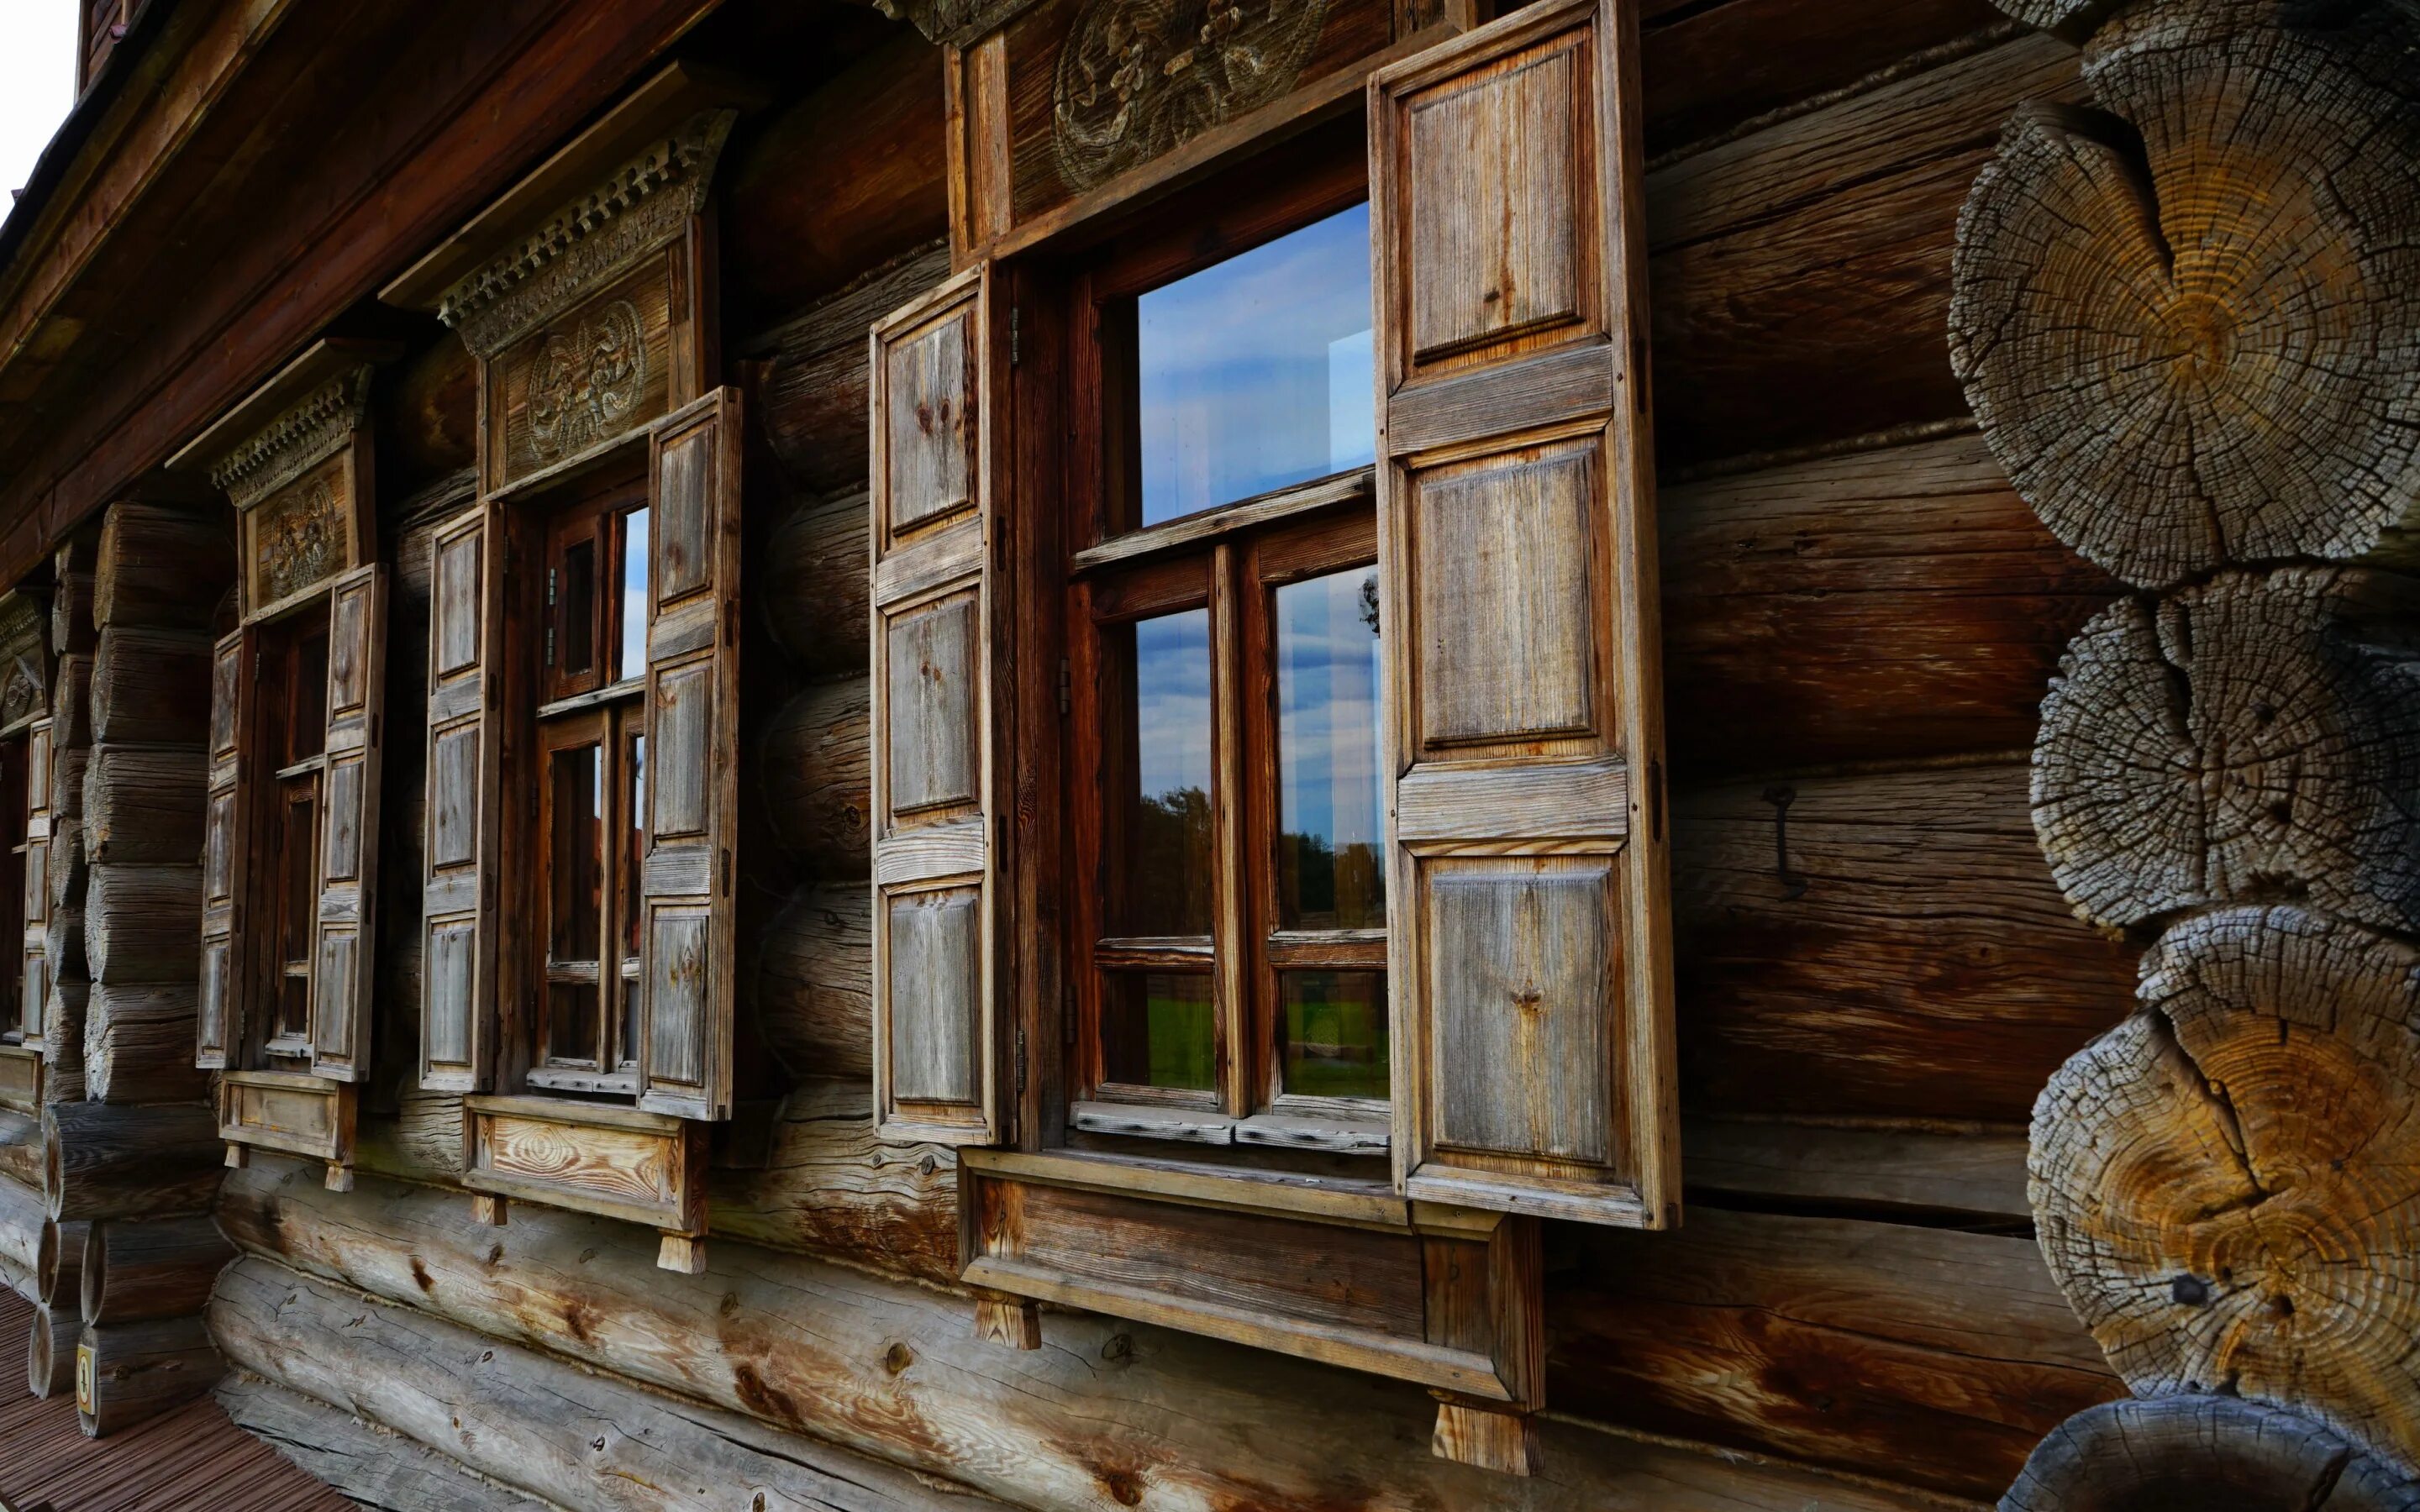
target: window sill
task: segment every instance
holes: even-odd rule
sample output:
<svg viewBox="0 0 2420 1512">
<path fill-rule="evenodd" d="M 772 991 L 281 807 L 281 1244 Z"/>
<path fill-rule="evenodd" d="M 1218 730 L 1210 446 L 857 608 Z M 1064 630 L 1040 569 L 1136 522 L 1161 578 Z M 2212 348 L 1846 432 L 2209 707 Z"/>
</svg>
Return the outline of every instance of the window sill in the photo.
<svg viewBox="0 0 2420 1512">
<path fill-rule="evenodd" d="M 639 1090 L 636 1070 L 611 1073 L 564 1068 L 541 1068 L 528 1071 L 522 1079 L 529 1087 L 549 1092 L 607 1095 L 635 1099 Z"/>
<path fill-rule="evenodd" d="M 317 1075 L 288 1071 L 230 1071 L 221 1073 L 218 1094 L 219 1134 L 229 1147 L 229 1165 L 240 1165 L 247 1149 L 266 1149 L 327 1162 L 329 1187 L 349 1191 L 354 1159 L 359 1088 Z"/>
<path fill-rule="evenodd" d="M 624 1106 L 555 1097 L 474 1095 L 465 1098 L 467 1147 L 463 1182 L 478 1193 L 655 1227 L 668 1238 L 659 1264 L 678 1257 L 684 1271 L 698 1263 L 701 1255 L 694 1240 L 705 1232 L 707 1130 L 703 1123 Z"/>
<path fill-rule="evenodd" d="M 1079 1132 L 1168 1140 L 1202 1145 L 1259 1147 L 1342 1154 L 1385 1156 L 1390 1149 L 1390 1132 L 1383 1123 L 1264 1113 L 1241 1118 L 1214 1112 L 1103 1102 L 1078 1102 L 1071 1107 L 1071 1123 Z"/>
</svg>

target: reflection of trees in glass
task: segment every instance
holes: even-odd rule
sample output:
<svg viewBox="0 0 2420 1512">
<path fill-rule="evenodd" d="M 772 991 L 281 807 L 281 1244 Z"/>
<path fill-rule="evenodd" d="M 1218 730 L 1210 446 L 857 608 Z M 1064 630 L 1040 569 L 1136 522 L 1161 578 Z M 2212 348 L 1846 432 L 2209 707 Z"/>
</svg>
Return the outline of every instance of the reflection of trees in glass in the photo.
<svg viewBox="0 0 2420 1512">
<path fill-rule="evenodd" d="M 1390 1050 L 1382 973 L 1373 972 L 1288 972 L 1283 979 L 1285 1090 L 1295 1095 L 1384 1099 L 1388 1095 Z"/>
<path fill-rule="evenodd" d="M 1372 843 L 1354 841 L 1338 850 L 1325 835 L 1287 831 L 1279 838 L 1281 894 L 1296 903 L 1290 927 L 1311 929 L 1374 928 L 1385 924 L 1384 880 L 1379 848 Z"/>
<path fill-rule="evenodd" d="M 1214 918 L 1211 802 L 1208 793 L 1196 785 L 1140 796 L 1129 813 L 1128 855 L 1130 862 L 1127 933 L 1145 936 L 1209 934 Z"/>
</svg>

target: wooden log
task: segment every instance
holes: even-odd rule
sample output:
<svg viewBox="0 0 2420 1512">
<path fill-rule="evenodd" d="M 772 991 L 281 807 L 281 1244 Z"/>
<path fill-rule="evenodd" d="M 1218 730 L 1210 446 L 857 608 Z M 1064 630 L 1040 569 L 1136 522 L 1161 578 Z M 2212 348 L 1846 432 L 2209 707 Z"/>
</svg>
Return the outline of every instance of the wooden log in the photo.
<svg viewBox="0 0 2420 1512">
<path fill-rule="evenodd" d="M 861 1075 L 844 1079 L 810 1078 L 790 1093 L 774 1121 L 764 1164 L 754 1170 L 713 1169 L 709 1174 L 713 1233 L 777 1248 L 873 1263 L 887 1272 L 938 1286 L 954 1286 L 959 1273 L 957 1169 L 954 1152 L 942 1146 L 887 1144 L 873 1134 L 870 1082 Z"/>
<path fill-rule="evenodd" d="M 2022 1130 L 1996 1128 L 1947 1133 L 1893 1128 L 1841 1128 L 1776 1120 L 1691 1117 L 1683 1120 L 1684 1180 L 1689 1190 L 1789 1211 L 1813 1208 L 1907 1219 L 1948 1219 L 1971 1226 L 2012 1227 L 2031 1219 L 2025 1175 L 2027 1142 Z"/>
<path fill-rule="evenodd" d="M 27 1382 L 30 1395 L 40 1400 L 72 1395 L 75 1380 L 76 1344 L 82 1326 L 76 1304 L 71 1300 L 65 1304 L 37 1305 L 33 1310 L 27 1350 Z"/>
<path fill-rule="evenodd" d="M 90 975 L 95 983 L 125 984 L 198 982 L 201 883 L 198 864 L 95 865 L 90 866 L 84 934 Z"/>
<path fill-rule="evenodd" d="M 124 1103 L 177 1102 L 199 1099 L 208 1094 L 209 1079 L 194 1066 L 198 1006 L 198 982 L 156 982 L 130 984 L 95 983 L 88 996 L 85 1026 L 85 1064 L 87 1098 L 96 1102 Z"/>
<path fill-rule="evenodd" d="M 2030 1166 L 2040 1243 L 2053 1273 L 2119 1373 L 2140 1396 L 2218 1389 L 2293 1409 L 2420 1468 L 2420 1357 L 2412 1347 L 2420 1253 L 2408 1240 L 2420 1210 L 2420 949 L 2310 911 L 2284 906 L 2221 910 L 2178 923 L 2145 958 L 2140 1012 L 2079 1053 L 2047 1085 L 2035 1110 Z"/>
<path fill-rule="evenodd" d="M 551 1512 L 549 1505 L 503 1489 L 492 1480 L 476 1474 L 451 1457 L 397 1432 L 243 1370 L 231 1370 L 213 1390 L 213 1398 L 234 1423 L 271 1446 L 299 1468 L 361 1505 L 391 1512 Z"/>
<path fill-rule="evenodd" d="M 42 1134 L 39 1114 L 23 1113 L 8 1109 L 0 1109 L 0 1177 L 39 1192 L 42 1181 Z"/>
<path fill-rule="evenodd" d="M 379 430 L 379 461 L 382 474 L 390 472 L 402 494 L 473 463 L 477 420 L 475 363 L 466 344 L 449 334 L 431 339 L 420 352 L 402 363 L 373 391 L 373 405 L 382 422 Z"/>
<path fill-rule="evenodd" d="M 469 1378 L 499 1391 L 520 1377 L 526 1350 L 774 1425 L 794 1452 L 800 1433 L 1030 1507 L 1146 1504 L 1257 1507 L 1500 1505 L 1508 1481 L 1429 1456 L 1435 1403 L 1416 1389 L 1286 1357 L 1088 1314 L 1053 1315 L 1047 1350 L 998 1350 L 970 1336 L 967 1299 L 843 1266 L 764 1252 L 714 1236 L 711 1272 L 696 1278 L 659 1271 L 652 1230 L 523 1204 L 505 1228 L 473 1226 L 458 1195 L 364 1175 L 353 1195 L 326 1194 L 303 1164 L 265 1152 L 229 1180 L 219 1215 L 239 1246 L 402 1306 L 377 1318 L 471 1330 L 458 1348 L 364 1349 L 394 1412 L 422 1394 L 421 1362 L 451 1358 L 467 1373 L 485 1350 L 497 1359 Z M 1723 1512 L 1912 1512 L 1938 1504 L 1918 1493 L 1839 1481 L 1776 1463 L 1734 1461 L 1552 1421 L 1542 1424 L 1543 1472 L 1519 1487 L 1526 1512 L 1601 1512 L 1606 1507 L 1721 1508 Z M 244 1259 L 224 1275 L 212 1311 L 236 1362 L 277 1381 L 283 1369 L 346 1370 L 360 1329 L 329 1328 L 314 1319 L 362 1316 L 365 1304 L 344 1292 L 340 1307 L 307 1300 L 270 1361 L 225 1319 L 234 1309 L 271 1318 L 297 1288 L 289 1272 Z M 520 1454 L 517 1411 L 477 1417 L 506 1439 L 445 1434 L 442 1442 L 485 1473 Z M 412 1371 L 380 1377 L 377 1365 L 409 1361 Z M 570 1439 L 551 1423 L 541 1425 L 558 1446 Z M 342 1400 L 296 1379 L 298 1390 Z"/>
<path fill-rule="evenodd" d="M 1672 884 L 1683 1105 L 1704 1112 L 2023 1123 L 2043 1081 L 2078 1044 L 2119 1020 L 2132 1005 L 2137 952 L 2079 925 L 2043 868 L 2025 801 L 2026 768 L 2015 763 L 1730 785 L 1676 797 Z"/>
<path fill-rule="evenodd" d="M 80 654 L 62 655 L 56 663 L 52 702 L 54 751 L 89 747 L 92 742 L 91 686 L 97 645 L 97 634 L 92 646 Z"/>
<path fill-rule="evenodd" d="M 236 573 L 230 522 L 225 510 L 124 501 L 110 506 L 101 529 L 94 569 L 92 611 L 96 625 L 103 631 L 124 627 L 209 632 L 222 595 Z M 207 702 L 207 677 L 202 691 Z"/>
<path fill-rule="evenodd" d="M 82 817 L 84 807 L 85 778 L 90 753 L 88 745 L 54 748 L 53 754 L 50 800 L 54 819 Z"/>
<path fill-rule="evenodd" d="M 94 1225 L 87 1222 L 49 1220 L 44 1228 L 37 1274 L 37 1298 L 45 1304 L 80 1306 L 87 1242 Z"/>
<path fill-rule="evenodd" d="M 2119 8 L 2124 0 L 1996 0 L 1999 8 L 2017 20 L 2071 41 L 2081 42 L 2112 12 Z"/>
<path fill-rule="evenodd" d="M 48 974 L 54 985 L 54 1006 L 62 992 L 72 997 L 72 1002 L 66 1004 L 67 1017 L 55 1011 L 45 1012 L 45 1052 L 64 1036 L 72 1024 L 78 1035 L 74 1052 L 77 1064 L 81 1065 L 81 1030 L 89 975 L 83 901 L 79 899 L 72 904 L 54 907 L 44 933 L 43 944 Z"/>
<path fill-rule="evenodd" d="M 867 331 L 877 320 L 943 283 L 952 271 L 946 239 L 919 247 L 856 277 L 849 285 L 757 339 L 750 348 L 766 359 L 761 387 L 766 439 L 792 479 L 802 487 L 833 499 L 861 492 L 868 486 L 867 409 L 869 403 Z"/>
<path fill-rule="evenodd" d="M 31 1274 L 39 1274 L 42 1234 L 49 1218 L 40 1193 L 10 1181 L 0 1181 L 0 1259 Z"/>
<path fill-rule="evenodd" d="M 1730 1211 L 1699 1205 L 1680 1232 L 1653 1237 L 1592 1229 L 1577 1236 L 1578 1260 L 1549 1279 L 1550 1353 L 1547 1399 L 1558 1411 L 1645 1431 L 1888 1478 L 1952 1497 L 1987 1498 L 2004 1489 L 2040 1438 L 2071 1413 L 2125 1391 L 2071 1310 L 2031 1240 L 1866 1221 Z"/>
<path fill-rule="evenodd" d="M 1662 487 L 1659 505 L 1667 724 L 1673 770 L 1699 783 L 1720 775 L 1856 762 L 1914 760 L 2030 747 L 2040 692 L 2069 640 L 2119 588 L 2053 538 L 2016 494 L 1979 436 L 1964 435 Z"/>
<path fill-rule="evenodd" d="M 91 678 L 91 733 L 94 745 L 190 745 L 197 748 L 207 736 L 211 684 L 212 638 L 206 632 L 112 626 L 101 633 Z"/>
<path fill-rule="evenodd" d="M 2228 0 L 2205 7 L 2145 6 L 2140 24 L 2113 25 L 2095 38 L 2086 72 L 2101 110 L 2035 109 L 2019 114 L 1974 186 L 1960 223 L 1950 328 L 1952 358 L 1975 412 L 2019 488 L 2058 535 L 2128 582 L 2166 587 L 2230 563 L 2409 556 L 2420 503 L 2420 401 L 2408 378 L 2420 363 L 2420 249 L 2405 232 L 2420 216 L 2420 100 L 2371 76 L 2408 66 L 2420 23 L 2386 29 L 2278 25 L 2264 0 Z"/>
<path fill-rule="evenodd" d="M 236 1255 L 209 1213 L 158 1220 L 114 1220 L 90 1226 L 81 1277 L 82 1312 L 85 1322 L 99 1324 L 124 1323 L 198 1313 L 208 1304 L 214 1277 Z"/>
<path fill-rule="evenodd" d="M 870 577 L 867 527 L 868 496 L 862 489 L 830 501 L 807 500 L 773 530 L 765 547 L 762 603 L 766 623 L 777 644 L 800 671 L 814 676 L 856 675 L 868 665 Z"/>
<path fill-rule="evenodd" d="M 98 625 L 94 616 L 94 577 L 88 565 L 79 570 L 60 572 L 54 579 L 51 625 L 53 649 L 64 658 L 71 655 L 87 660 L 97 645 Z"/>
<path fill-rule="evenodd" d="M 2042 1442 L 1999 1504 L 1999 1512 L 2121 1512 L 2158 1507 L 2326 1509 L 2330 1512 L 2412 1512 L 2420 1507 L 2420 1485 L 2322 1427 L 2273 1407 L 2213 1395 L 2185 1395 L 2103 1403 L 2076 1415 Z"/>
<path fill-rule="evenodd" d="M 2127 599 L 2096 617 L 2076 639 L 2044 703 L 2032 779 L 2034 823 L 2054 874 L 2081 917 L 2112 928 L 2130 927 L 2188 908 L 2287 897 L 2383 928 L 2412 929 L 2420 916 L 2420 668 L 2407 646 L 2410 618 L 2420 611 L 2420 579 L 2363 569 L 2290 568 L 2265 575 L 2231 573 L 2148 603 Z"/>
<path fill-rule="evenodd" d="M 871 868 L 870 726 L 869 683 L 862 678 L 808 687 L 773 715 L 758 742 L 757 778 L 777 841 L 808 870 L 826 879 L 868 876 Z"/>
<path fill-rule="evenodd" d="M 54 912 L 53 961 L 58 960 L 57 933 L 64 931 L 66 947 L 72 950 L 77 969 L 75 976 L 64 977 L 54 972 L 45 1023 L 48 1030 L 43 1048 L 46 1098 L 54 1102 L 82 1102 L 86 1090 L 83 1055 L 85 1010 L 91 985 L 83 976 L 81 914 L 63 917 Z"/>
<path fill-rule="evenodd" d="M 93 747 L 86 771 L 83 842 L 90 862 L 117 864 L 197 863 L 202 852 L 205 826 L 207 758 L 200 745 L 124 747 L 103 744 Z"/>
<path fill-rule="evenodd" d="M 87 1438 L 100 1438 L 136 1426 L 208 1393 L 225 1372 L 225 1366 L 211 1340 L 204 1319 L 198 1315 L 116 1324 L 85 1324 L 78 1339 L 76 1367 L 79 1425 Z"/>
<path fill-rule="evenodd" d="M 45 1110 L 45 1197 L 51 1216 L 64 1221 L 120 1218 L 163 1218 L 208 1211 L 217 1191 L 222 1151 L 214 1115 L 199 1104 L 118 1105 L 79 1103 L 54 1104 Z"/>
<path fill-rule="evenodd" d="M 802 886 L 757 933 L 753 969 L 745 976 L 759 1038 L 793 1078 L 871 1076 L 871 892 L 864 883 L 831 883 Z"/>
<path fill-rule="evenodd" d="M 87 877 L 87 861 L 82 819 L 66 818 L 54 821 L 45 867 L 50 904 L 54 910 L 70 909 L 80 917 Z"/>
</svg>

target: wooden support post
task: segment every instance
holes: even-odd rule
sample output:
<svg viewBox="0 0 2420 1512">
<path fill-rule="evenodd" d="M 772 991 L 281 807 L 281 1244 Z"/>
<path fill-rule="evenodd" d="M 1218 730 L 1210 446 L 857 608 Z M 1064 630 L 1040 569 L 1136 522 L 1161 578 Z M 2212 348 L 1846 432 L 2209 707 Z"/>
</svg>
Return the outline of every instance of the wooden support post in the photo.
<svg viewBox="0 0 2420 1512">
<path fill-rule="evenodd" d="M 1030 1300 L 996 1293 L 978 1293 L 975 1300 L 975 1336 L 986 1342 L 1024 1350 L 1039 1350 L 1042 1344 L 1038 1305 Z"/>
<path fill-rule="evenodd" d="M 226 1169 L 240 1170 L 248 1168 L 251 1161 L 250 1147 L 240 1143 L 230 1142 L 225 1147 L 224 1165 Z"/>
<path fill-rule="evenodd" d="M 1541 1458 L 1533 1413 L 1475 1404 L 1441 1396 L 1432 1443 L 1433 1453 L 1438 1458 L 1498 1473 L 1526 1477 L 1537 1473 Z"/>
<path fill-rule="evenodd" d="M 474 1222 L 490 1227 L 504 1227 L 507 1224 L 508 1211 L 507 1199 L 500 1196 L 479 1193 L 472 1195 L 472 1214 Z"/>
<path fill-rule="evenodd" d="M 118 1106 L 90 1103 L 60 1103 L 45 1110 L 45 1196 L 51 1216 L 63 1220 L 168 1216 L 206 1211 L 213 1200 L 221 1172 L 216 1121 L 209 1109 L 199 1105 Z"/>
<path fill-rule="evenodd" d="M 665 1232 L 660 1235 L 658 1261 L 659 1269 L 688 1275 L 705 1274 L 706 1268 L 706 1247 L 704 1236 Z"/>
<path fill-rule="evenodd" d="M 324 1179 L 325 1189 L 333 1192 L 347 1193 L 354 1189 L 354 1168 L 349 1165 L 331 1161 L 327 1163 Z"/>
</svg>

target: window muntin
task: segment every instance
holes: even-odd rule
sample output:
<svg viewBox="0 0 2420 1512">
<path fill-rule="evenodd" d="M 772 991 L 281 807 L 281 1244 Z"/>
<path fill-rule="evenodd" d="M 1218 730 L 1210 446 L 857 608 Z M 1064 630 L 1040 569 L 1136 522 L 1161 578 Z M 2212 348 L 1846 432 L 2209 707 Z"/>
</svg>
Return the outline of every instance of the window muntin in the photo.
<svg viewBox="0 0 2420 1512">
<path fill-rule="evenodd" d="M 1374 440 L 1369 214 L 1362 203 L 1139 295 L 1133 308 L 1137 502 L 1131 518 L 1144 528 L 1373 463 Z"/>
</svg>

